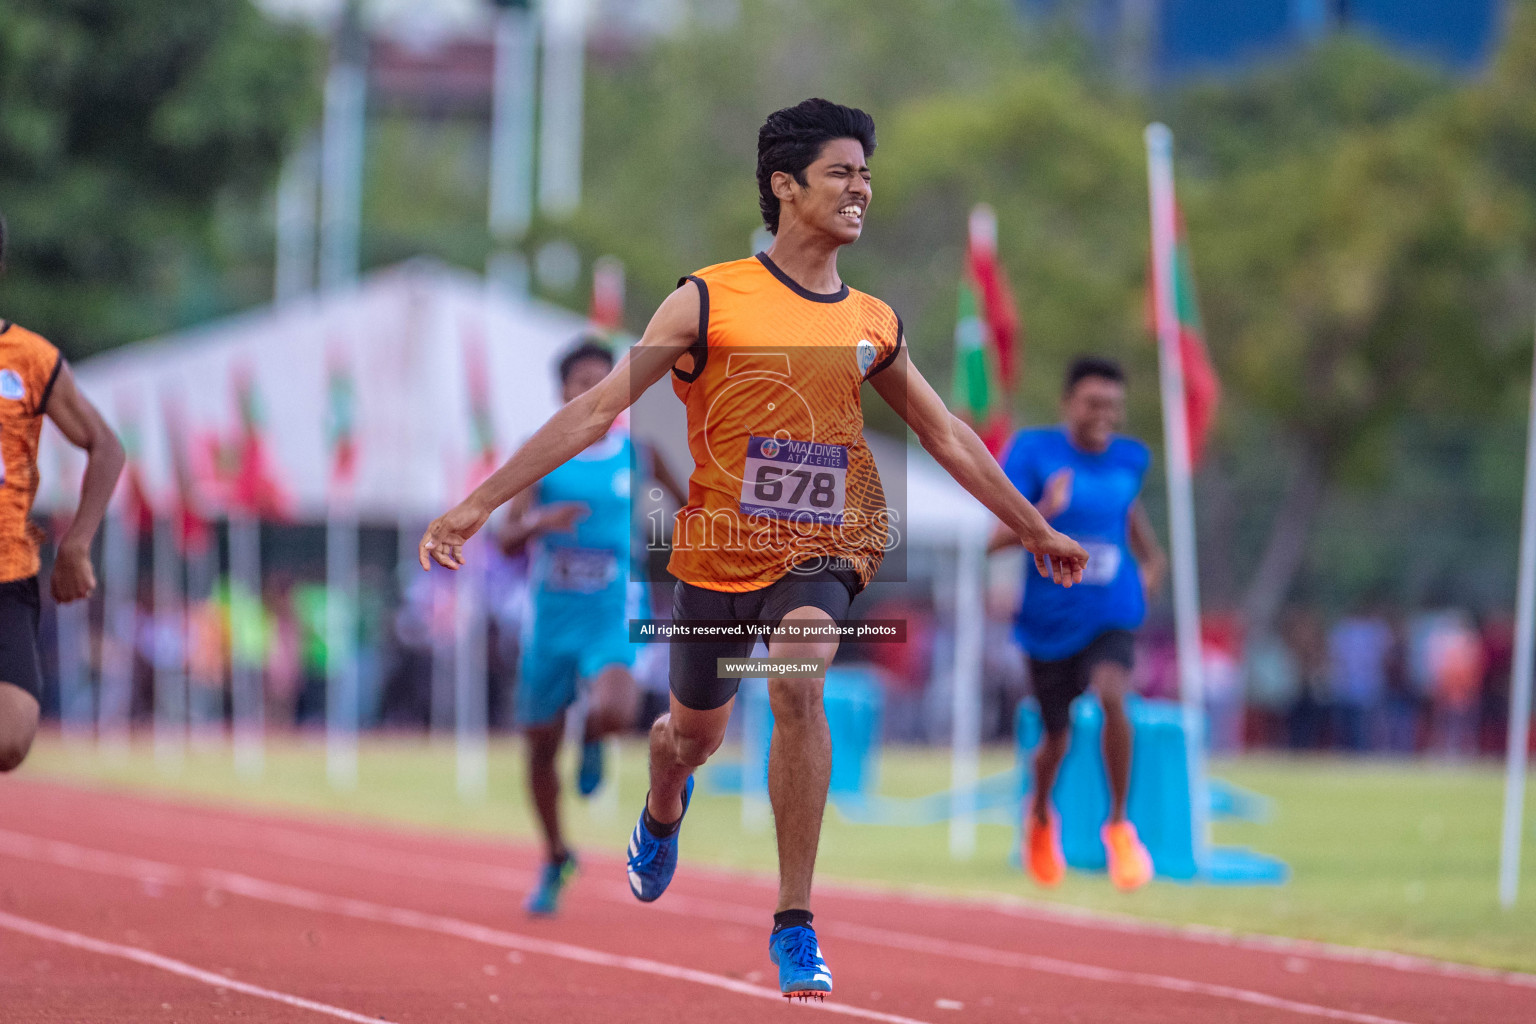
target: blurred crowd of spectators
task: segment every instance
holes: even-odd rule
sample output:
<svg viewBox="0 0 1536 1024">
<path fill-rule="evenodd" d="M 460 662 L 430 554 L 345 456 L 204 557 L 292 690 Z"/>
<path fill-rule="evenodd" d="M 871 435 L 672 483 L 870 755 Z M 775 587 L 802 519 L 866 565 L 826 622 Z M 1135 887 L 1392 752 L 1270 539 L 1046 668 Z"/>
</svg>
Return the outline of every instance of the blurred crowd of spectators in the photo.
<svg viewBox="0 0 1536 1024">
<path fill-rule="evenodd" d="M 1332 617 L 1314 608 L 1289 608 L 1272 636 L 1246 637 L 1235 616 L 1208 615 L 1202 628 L 1204 680 L 1211 748 L 1225 752 L 1259 748 L 1407 754 L 1432 753 L 1453 758 L 1502 753 L 1506 742 L 1514 636 L 1514 616 L 1503 610 L 1477 615 L 1461 609 L 1406 610 L 1372 604 Z M 951 631 L 927 606 L 894 601 L 869 613 L 871 617 L 906 617 L 910 642 L 905 648 L 872 646 L 861 653 L 887 673 L 887 737 L 899 741 L 948 741 L 948 660 L 953 654 Z M 1013 643 L 1006 609 L 989 608 L 983 674 L 983 717 L 989 740 L 1010 736 L 1017 702 L 1028 694 L 1027 664 Z M 1177 663 L 1172 623 L 1154 621 L 1140 632 L 1134 676 L 1138 691 L 1147 698 L 1178 699 Z"/>
<path fill-rule="evenodd" d="M 1477 615 L 1459 609 L 1407 610 L 1376 604 L 1331 617 L 1311 607 L 1289 608 L 1272 636 L 1246 637 L 1234 616 L 1209 615 L 1203 627 L 1204 671 L 1211 747 L 1217 751 L 1268 748 L 1469 756 L 1502 752 L 1506 737 L 1514 623 L 1504 610 Z M 189 605 L 184 618 L 157 613 L 149 585 L 140 588 L 131 653 L 131 685 L 122 699 L 131 718 L 153 714 L 155 666 L 173 662 L 187 674 L 190 722 L 220 729 L 229 716 L 231 664 L 245 665 L 262 675 L 269 727 L 318 726 L 324 721 L 328 657 L 325 583 L 276 571 L 264 581 L 261 602 L 242 599 L 221 582 L 209 599 Z M 411 573 L 395 587 L 387 574 L 365 567 L 349 656 L 358 658 L 363 727 L 453 729 L 455 639 L 461 626 L 453 575 Z M 929 587 L 883 587 L 855 608 L 859 618 L 906 620 L 907 643 L 845 643 L 838 662 L 872 665 L 885 688 L 884 731 L 889 742 L 948 743 L 955 650 L 952 617 L 937 611 Z M 486 569 L 488 721 L 493 728 L 509 728 L 526 609 L 525 567 L 521 560 L 493 557 Z M 1012 736 L 1018 704 L 1029 694 L 1026 662 L 1012 637 L 1010 600 L 996 593 L 988 601 L 983 650 L 983 739 L 1002 742 Z M 1135 680 L 1145 697 L 1176 699 L 1178 687 L 1172 623 L 1153 621 L 1139 635 Z M 651 644 L 635 665 L 644 705 L 635 727 L 642 728 L 667 707 L 667 649 Z M 86 676 L 99 681 L 105 664 L 125 652 L 104 629 L 100 607 L 91 615 Z M 57 681 L 55 620 L 49 616 L 44 641 L 50 688 L 44 708 L 58 714 L 63 700 Z M 670 586 L 637 584 L 658 619 L 670 611 Z M 100 708 L 92 686 L 76 716 L 94 719 Z"/>
<path fill-rule="evenodd" d="M 1235 630 L 1206 629 L 1206 658 L 1213 745 L 1218 749 L 1260 746 L 1407 754 L 1428 751 L 1456 758 L 1501 752 L 1506 744 L 1514 635 L 1514 616 L 1503 610 L 1478 615 L 1456 608 L 1407 611 L 1384 605 L 1367 605 L 1331 619 L 1310 608 L 1289 609 L 1274 634 L 1241 643 Z"/>
</svg>

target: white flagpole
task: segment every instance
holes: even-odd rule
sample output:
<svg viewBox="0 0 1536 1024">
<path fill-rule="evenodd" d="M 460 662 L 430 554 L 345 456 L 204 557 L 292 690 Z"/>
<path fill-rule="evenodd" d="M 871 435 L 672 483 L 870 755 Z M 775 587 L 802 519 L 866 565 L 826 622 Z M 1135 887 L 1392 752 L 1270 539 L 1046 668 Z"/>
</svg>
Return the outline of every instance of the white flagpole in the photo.
<svg viewBox="0 0 1536 1024">
<path fill-rule="evenodd" d="M 107 757 L 125 760 L 128 751 L 135 636 L 137 627 L 136 605 L 138 546 L 137 523 L 129 523 L 125 497 L 107 517 L 104 529 L 103 550 L 104 573 L 103 602 L 104 629 L 97 727 L 98 747 Z"/>
<path fill-rule="evenodd" d="M 281 306 L 314 290 L 315 265 L 316 209 L 318 186 L 318 144 L 310 138 L 286 158 L 279 179 L 276 198 L 276 261 L 274 273 L 274 301 Z"/>
<path fill-rule="evenodd" d="M 581 192 L 585 57 L 587 0 L 550 0 L 542 5 L 544 48 L 538 178 L 538 200 L 541 211 L 557 217 L 571 214 L 579 207 Z"/>
<path fill-rule="evenodd" d="M 94 713 L 88 677 L 89 613 L 90 603 L 87 599 L 56 605 L 61 731 L 64 738 L 72 742 L 79 742 L 90 738 Z"/>
<path fill-rule="evenodd" d="M 357 786 L 360 713 L 359 654 L 357 648 L 357 618 L 359 602 L 358 574 L 360 527 L 354 488 L 354 467 L 343 464 L 344 445 L 350 445 L 354 429 L 351 384 L 353 357 L 349 347 L 339 347 L 330 354 L 332 364 L 328 369 L 329 430 L 332 434 L 332 479 L 328 498 L 326 546 L 327 561 L 325 639 L 326 661 L 326 729 L 327 775 L 332 788 L 351 790 Z M 346 383 L 339 399 L 337 390 L 344 379 Z"/>
<path fill-rule="evenodd" d="M 223 741 L 222 680 L 218 669 L 210 679 L 206 659 L 195 656 L 196 646 L 209 640 L 198 632 L 206 627 L 202 620 L 213 600 L 218 556 L 217 542 L 210 538 L 204 545 L 190 547 L 187 558 L 187 588 L 184 606 L 184 634 L 187 638 L 188 654 L 189 702 L 188 708 L 189 742 L 204 748 Z M 219 694 L 219 704 L 210 708 L 209 693 Z M 198 694 L 199 700 L 191 701 L 192 692 Z"/>
<path fill-rule="evenodd" d="M 327 773 L 331 786 L 340 789 L 353 789 L 357 785 L 359 709 L 359 670 L 355 640 L 355 614 L 358 598 L 358 566 L 359 526 L 355 508 L 344 496 L 333 499 L 327 523 L 326 549 L 327 553 L 326 652 L 327 689 L 326 722 Z"/>
<path fill-rule="evenodd" d="M 248 510 L 232 508 L 229 519 L 230 575 L 229 593 L 232 719 L 235 766 L 240 777 L 247 780 L 258 780 L 264 771 L 264 741 L 265 729 L 264 685 L 265 651 L 253 665 L 243 648 L 252 631 L 264 642 L 266 622 L 261 583 L 260 545 L 260 521 Z"/>
<path fill-rule="evenodd" d="M 979 738 L 980 734 L 982 649 L 985 612 L 982 594 L 984 584 L 985 534 L 968 530 L 958 540 L 954 610 L 955 620 L 955 645 L 952 681 L 952 766 L 949 847 L 952 860 L 968 861 L 975 855 L 977 830 L 977 784 L 979 776 Z"/>
<path fill-rule="evenodd" d="M 1511 687 L 1499 879 L 1499 900 L 1505 909 L 1513 908 L 1517 898 L 1523 829 L 1524 792 L 1527 769 L 1533 664 L 1533 646 L 1536 642 L 1536 561 L 1536 369 L 1533 369 L 1532 398 L 1529 421 L 1517 593 L 1515 653 Z"/>
<path fill-rule="evenodd" d="M 509 291 L 523 294 L 527 289 L 527 268 L 516 246 L 526 233 L 532 214 L 537 52 L 538 47 L 536 15 L 532 11 L 504 8 L 497 16 L 495 35 L 495 68 L 490 150 L 491 159 L 488 222 L 495 249 L 487 265 L 487 278 Z"/>
<path fill-rule="evenodd" d="M 153 533 L 153 645 L 154 740 L 155 760 L 163 772 L 180 769 L 184 758 L 187 723 L 187 680 L 185 668 L 186 638 L 181 596 L 180 561 L 176 546 L 172 516 L 168 514 L 156 518 Z"/>
<path fill-rule="evenodd" d="M 983 591 L 985 586 L 986 534 L 968 531 L 959 537 L 956 550 L 955 637 L 952 689 L 951 813 L 949 839 L 950 854 L 953 860 L 970 860 L 975 854 L 977 827 L 977 785 L 979 778 L 979 750 L 981 726 L 981 680 L 985 617 Z M 979 203 L 970 213 L 967 226 L 969 252 L 981 251 L 995 254 L 997 245 L 997 221 L 992 207 Z"/>
<path fill-rule="evenodd" d="M 1158 344 L 1168 492 L 1176 642 L 1191 791 L 1191 820 L 1197 864 L 1209 845 L 1208 798 L 1205 773 L 1204 694 L 1200 631 L 1200 616 L 1191 469 L 1184 378 L 1175 293 L 1176 216 L 1172 162 L 1172 134 L 1166 126 L 1156 122 L 1146 129 L 1155 290 L 1154 305 Z"/>
<path fill-rule="evenodd" d="M 451 635 L 445 627 L 451 620 L 457 629 L 458 615 L 457 604 L 465 599 L 457 582 L 462 569 L 446 582 L 432 586 L 428 603 L 431 625 L 431 653 L 428 732 L 430 739 L 435 742 L 443 740 L 451 727 L 454 714 L 456 635 Z"/>
<path fill-rule="evenodd" d="M 349 0 L 342 12 L 333 47 L 332 62 L 325 83 L 321 162 L 321 211 L 319 277 L 322 290 L 332 290 L 351 285 L 357 278 L 360 256 L 360 225 L 366 120 L 366 44 L 360 24 L 359 2 Z"/>
<path fill-rule="evenodd" d="M 484 593 L 486 574 L 486 552 L 482 551 L 455 574 L 457 618 L 454 689 L 454 710 L 457 786 L 461 800 L 483 801 L 487 787 L 487 635 Z"/>
</svg>

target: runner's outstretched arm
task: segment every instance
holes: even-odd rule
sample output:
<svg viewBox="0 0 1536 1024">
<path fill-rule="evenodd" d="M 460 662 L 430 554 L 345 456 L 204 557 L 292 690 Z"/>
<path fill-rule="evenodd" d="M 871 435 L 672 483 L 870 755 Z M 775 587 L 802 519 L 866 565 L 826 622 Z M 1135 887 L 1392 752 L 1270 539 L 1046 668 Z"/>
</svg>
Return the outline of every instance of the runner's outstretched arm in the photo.
<svg viewBox="0 0 1536 1024">
<path fill-rule="evenodd" d="M 1039 512 L 1015 489 L 975 432 L 950 412 L 928 382 L 911 363 L 904 347 L 892 365 L 869 380 L 873 387 L 912 428 L 923 448 L 962 486 L 1001 520 L 1033 555 L 1039 573 L 1067 587 L 1080 581 L 1088 555 L 1075 541 L 1053 529 Z"/>
<path fill-rule="evenodd" d="M 96 408 L 78 389 L 69 366 L 63 363 L 43 411 L 74 446 L 86 452 L 87 462 L 81 485 L 81 495 L 75 515 L 60 542 L 50 584 L 51 593 L 56 601 L 63 603 L 88 597 L 95 587 L 95 577 L 90 558 L 90 549 L 125 461 L 124 451 L 118 438 Z"/>
<path fill-rule="evenodd" d="M 494 510 L 605 435 L 618 415 L 661 378 L 698 338 L 700 303 L 698 288 L 686 283 L 662 302 L 643 335 L 599 384 L 560 408 L 527 442 L 464 500 L 431 523 L 418 546 L 418 558 L 425 571 L 433 560 L 446 568 L 457 569 L 463 564 L 462 547 L 483 525 Z"/>
</svg>

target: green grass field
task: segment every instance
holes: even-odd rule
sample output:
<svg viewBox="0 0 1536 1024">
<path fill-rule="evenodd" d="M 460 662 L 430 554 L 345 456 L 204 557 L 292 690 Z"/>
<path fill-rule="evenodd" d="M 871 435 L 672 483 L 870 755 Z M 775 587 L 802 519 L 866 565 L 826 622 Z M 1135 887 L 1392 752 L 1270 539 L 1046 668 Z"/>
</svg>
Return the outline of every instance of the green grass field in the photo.
<svg viewBox="0 0 1536 1024">
<path fill-rule="evenodd" d="M 1216 842 L 1249 846 L 1288 861 L 1294 876 L 1279 887 L 1216 887 L 1158 883 L 1130 896 L 1115 892 L 1102 876 L 1072 875 L 1059 890 L 1044 896 L 1008 863 L 1014 830 L 1001 825 L 982 825 L 975 858 L 958 864 L 949 856 L 947 827 L 853 826 L 829 810 L 818 866 L 822 877 L 1008 894 L 1148 918 L 1397 950 L 1507 969 L 1536 970 L 1536 844 L 1528 836 L 1520 906 L 1507 913 L 1496 902 L 1496 878 L 1503 777 L 1496 766 L 1312 758 L 1249 757 L 1216 764 L 1214 774 L 1274 798 L 1277 814 L 1269 824 L 1218 823 Z M 90 748 L 45 735 L 22 770 L 27 776 L 241 803 L 523 838 L 536 834 L 523 794 L 520 747 L 515 740 L 496 741 L 491 748 L 489 793 L 483 801 L 464 802 L 456 795 L 452 747 L 411 739 L 375 739 L 364 742 L 356 792 L 334 792 L 325 781 L 323 749 L 316 740 L 275 740 L 269 744 L 266 770 L 259 784 L 240 781 L 226 750 L 192 751 L 174 772 L 157 766 L 147 745 L 136 746 L 125 760 L 107 761 Z M 771 870 L 776 863 L 770 827 L 744 830 L 740 799 L 701 792 L 689 820 L 684 859 L 722 866 Z M 641 745 L 625 744 L 616 799 L 568 803 L 570 831 L 582 846 L 621 852 L 645 789 Z M 881 764 L 882 792 L 912 797 L 945 789 L 949 767 L 945 750 L 886 750 Z M 984 772 L 1008 767 L 1011 751 L 986 751 Z"/>
</svg>

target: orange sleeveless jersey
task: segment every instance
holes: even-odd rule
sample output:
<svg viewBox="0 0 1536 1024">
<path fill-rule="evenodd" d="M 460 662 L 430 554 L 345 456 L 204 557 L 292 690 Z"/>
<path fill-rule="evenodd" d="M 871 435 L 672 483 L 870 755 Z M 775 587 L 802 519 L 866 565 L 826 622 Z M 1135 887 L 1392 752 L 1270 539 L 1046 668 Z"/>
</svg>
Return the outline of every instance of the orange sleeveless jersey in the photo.
<svg viewBox="0 0 1536 1024">
<path fill-rule="evenodd" d="M 8 582 L 36 575 L 40 568 L 37 534 L 28 521 L 38 484 L 37 452 L 46 403 L 63 362 L 57 348 L 39 336 L 10 322 L 0 320 L 0 476 L 0 582 Z"/>
<path fill-rule="evenodd" d="M 690 450 L 694 460 L 687 504 L 676 516 L 669 570 L 677 579 L 716 591 L 745 592 L 769 586 L 797 563 L 815 560 L 853 570 L 866 585 L 883 560 L 888 532 L 884 490 L 862 432 L 861 383 L 893 363 L 903 342 L 901 321 L 884 302 L 846 287 L 831 295 L 808 292 L 763 255 L 710 267 L 684 279 L 698 286 L 701 302 L 699 341 L 674 370 L 673 388 L 686 407 Z"/>
</svg>

